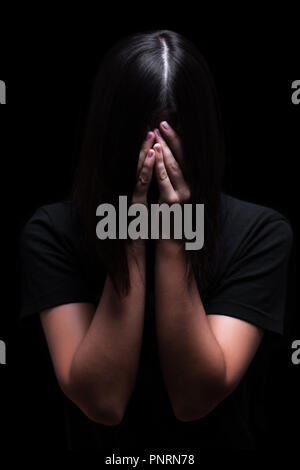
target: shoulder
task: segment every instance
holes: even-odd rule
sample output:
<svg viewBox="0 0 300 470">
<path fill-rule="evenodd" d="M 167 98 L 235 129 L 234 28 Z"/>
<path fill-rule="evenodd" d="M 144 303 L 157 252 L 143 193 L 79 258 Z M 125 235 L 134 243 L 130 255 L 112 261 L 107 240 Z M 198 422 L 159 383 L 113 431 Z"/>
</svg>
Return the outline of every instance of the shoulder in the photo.
<svg viewBox="0 0 300 470">
<path fill-rule="evenodd" d="M 75 223 L 78 217 L 75 205 L 72 200 L 64 200 L 41 206 L 36 209 L 32 215 L 23 226 L 27 228 L 36 223 L 43 222 L 50 225 L 59 230 L 66 228 L 68 228 L 71 223 Z"/>
<path fill-rule="evenodd" d="M 33 242 L 36 244 L 47 241 L 49 243 L 52 241 L 70 243 L 77 239 L 80 228 L 78 213 L 74 202 L 70 200 L 64 200 L 41 206 L 35 210 L 31 217 L 27 220 L 22 229 L 20 235 L 20 240 L 21 246 Z"/>
<path fill-rule="evenodd" d="M 66 200 L 42 206 L 36 209 L 23 227 L 19 240 L 22 307 L 20 315 L 21 319 L 48 308 L 68 303 L 81 302 L 94 302 L 98 299 L 99 291 L 106 273 L 100 264 L 92 263 L 87 256 L 81 241 L 82 230 L 79 224 L 78 213 L 74 203 Z"/>
<path fill-rule="evenodd" d="M 222 226 L 221 230 L 222 260 L 222 268 L 226 269 L 237 264 L 250 266 L 250 263 L 256 266 L 266 263 L 269 267 L 274 265 L 275 262 L 279 265 L 286 262 L 289 258 L 292 249 L 293 241 L 293 231 L 290 222 L 283 214 L 272 208 L 246 201 L 224 194 L 222 194 Z"/>
<path fill-rule="evenodd" d="M 237 243 L 247 242 L 248 245 L 255 241 L 256 242 L 262 241 L 267 238 L 271 239 L 274 243 L 278 242 L 290 246 L 293 240 L 293 231 L 289 220 L 282 214 L 278 211 L 272 208 L 236 198 L 223 193 L 222 198 L 223 232 L 225 237 Z"/>
<path fill-rule="evenodd" d="M 216 314 L 216 313 L 239 318 L 269 331 L 282 334 L 284 330 L 284 323 L 286 292 L 288 273 L 287 267 L 293 238 L 293 232 L 289 221 L 283 214 L 269 207 L 245 201 L 222 194 L 222 243 L 217 271 L 206 305 L 206 313 Z"/>
</svg>

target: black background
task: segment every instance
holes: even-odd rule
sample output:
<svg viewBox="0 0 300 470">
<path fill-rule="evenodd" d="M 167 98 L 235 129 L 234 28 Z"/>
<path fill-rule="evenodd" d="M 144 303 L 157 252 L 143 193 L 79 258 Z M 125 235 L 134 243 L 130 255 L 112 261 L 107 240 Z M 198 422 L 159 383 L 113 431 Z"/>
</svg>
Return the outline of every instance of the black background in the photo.
<svg viewBox="0 0 300 470">
<path fill-rule="evenodd" d="M 247 27 L 240 21 L 240 27 L 228 25 L 223 30 L 213 22 L 210 28 L 204 28 L 206 21 L 203 15 L 196 20 L 192 11 L 185 20 L 177 13 L 177 20 L 171 20 L 172 14 L 162 20 L 156 6 L 146 9 L 135 22 L 122 15 L 116 6 L 117 16 L 99 11 L 76 22 L 67 16 L 62 20 L 58 11 L 52 18 L 49 11 L 36 11 L 23 21 L 20 10 L 8 28 L 1 29 L 0 79 L 7 83 L 7 105 L 0 107 L 0 123 L 2 248 L 1 252 L 2 292 L 0 323 L 0 339 L 7 343 L 7 365 L 0 365 L 0 449 L 63 449 L 65 444 L 59 391 L 45 353 L 36 355 L 43 341 L 34 335 L 22 332 L 15 326 L 20 306 L 20 280 L 19 276 L 18 235 L 22 226 L 39 206 L 66 198 L 70 186 L 79 148 L 83 118 L 89 94 L 92 77 L 103 54 L 117 39 L 131 32 L 162 28 L 172 29 L 185 35 L 198 45 L 213 72 L 220 98 L 225 126 L 228 158 L 226 188 L 229 193 L 239 198 L 275 208 L 288 217 L 294 230 L 295 243 L 290 263 L 285 335 L 274 352 L 272 380 L 268 385 L 268 400 L 265 404 L 271 420 L 270 432 L 261 447 L 266 450 L 279 449 L 289 451 L 295 449 L 299 441 L 300 407 L 298 382 L 300 367 L 291 363 L 291 341 L 300 338 L 300 318 L 296 295 L 296 261 L 299 179 L 297 161 L 300 154 L 300 105 L 296 106 L 291 103 L 291 83 L 300 78 L 299 53 L 292 25 L 287 23 L 290 35 L 283 34 L 285 24 L 272 28 L 272 20 L 263 24 L 250 23 Z"/>
</svg>

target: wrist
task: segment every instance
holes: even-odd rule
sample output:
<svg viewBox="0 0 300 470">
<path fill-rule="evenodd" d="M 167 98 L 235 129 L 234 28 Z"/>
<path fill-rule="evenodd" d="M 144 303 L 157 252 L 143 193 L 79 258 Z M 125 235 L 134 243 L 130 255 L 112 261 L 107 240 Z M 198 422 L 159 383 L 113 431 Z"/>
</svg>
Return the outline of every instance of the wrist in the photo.
<svg viewBox="0 0 300 470">
<path fill-rule="evenodd" d="M 161 239 L 156 241 L 156 252 L 157 252 L 161 255 L 169 257 L 177 257 L 185 253 L 184 245 L 182 240 L 169 239 L 163 240 L 165 239 Z"/>
<path fill-rule="evenodd" d="M 144 258 L 146 249 L 145 240 L 137 239 L 139 240 L 128 240 L 126 244 L 126 249 L 128 257 L 133 257 Z"/>
</svg>

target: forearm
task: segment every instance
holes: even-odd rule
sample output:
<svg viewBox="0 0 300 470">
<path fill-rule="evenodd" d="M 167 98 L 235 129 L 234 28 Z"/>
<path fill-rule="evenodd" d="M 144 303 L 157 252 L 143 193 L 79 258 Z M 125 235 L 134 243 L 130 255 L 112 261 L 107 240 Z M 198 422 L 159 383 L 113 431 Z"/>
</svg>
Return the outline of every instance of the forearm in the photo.
<svg viewBox="0 0 300 470">
<path fill-rule="evenodd" d="M 213 405 L 222 392 L 225 375 L 225 363 L 222 351 L 210 328 L 194 277 L 189 290 L 185 279 L 184 248 L 180 243 L 170 240 L 158 242 L 156 250 L 155 273 L 156 318 L 157 334 L 160 358 L 164 377 L 166 385 L 174 411 L 179 419 L 187 420 L 191 417 L 202 417 Z"/>
<path fill-rule="evenodd" d="M 102 296 L 86 334 L 79 346 L 73 358 L 70 374 L 70 381 L 73 386 L 73 393 L 76 397 L 78 402 L 86 403 L 90 401 L 93 407 L 99 407 L 99 413 L 111 410 L 119 415 L 123 414 L 135 383 L 142 337 L 144 317 L 145 287 L 145 249 L 139 246 L 136 261 L 131 254 L 128 254 L 128 264 L 131 287 L 128 296 L 118 297 L 112 283 L 111 279 L 107 276 Z"/>
</svg>

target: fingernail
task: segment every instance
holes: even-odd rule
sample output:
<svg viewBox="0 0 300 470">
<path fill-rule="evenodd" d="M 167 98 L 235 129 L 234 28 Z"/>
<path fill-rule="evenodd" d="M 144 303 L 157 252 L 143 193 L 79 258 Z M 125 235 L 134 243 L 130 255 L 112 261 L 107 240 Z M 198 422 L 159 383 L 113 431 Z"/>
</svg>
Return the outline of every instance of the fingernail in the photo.
<svg viewBox="0 0 300 470">
<path fill-rule="evenodd" d="M 155 131 L 158 137 L 161 137 L 161 135 L 159 131 L 159 129 L 155 129 Z"/>
<path fill-rule="evenodd" d="M 162 125 L 164 128 L 164 129 L 168 130 L 170 127 L 168 123 L 166 122 L 168 121 L 164 121 L 163 120 Z"/>
<path fill-rule="evenodd" d="M 148 158 L 151 158 L 153 156 L 153 152 L 151 148 L 148 153 Z"/>
<path fill-rule="evenodd" d="M 160 145 L 159 147 L 158 145 L 156 148 L 158 152 L 159 154 L 161 150 L 161 149 Z"/>
<path fill-rule="evenodd" d="M 150 140 L 153 136 L 153 134 L 150 130 L 147 135 L 147 140 Z"/>
</svg>

